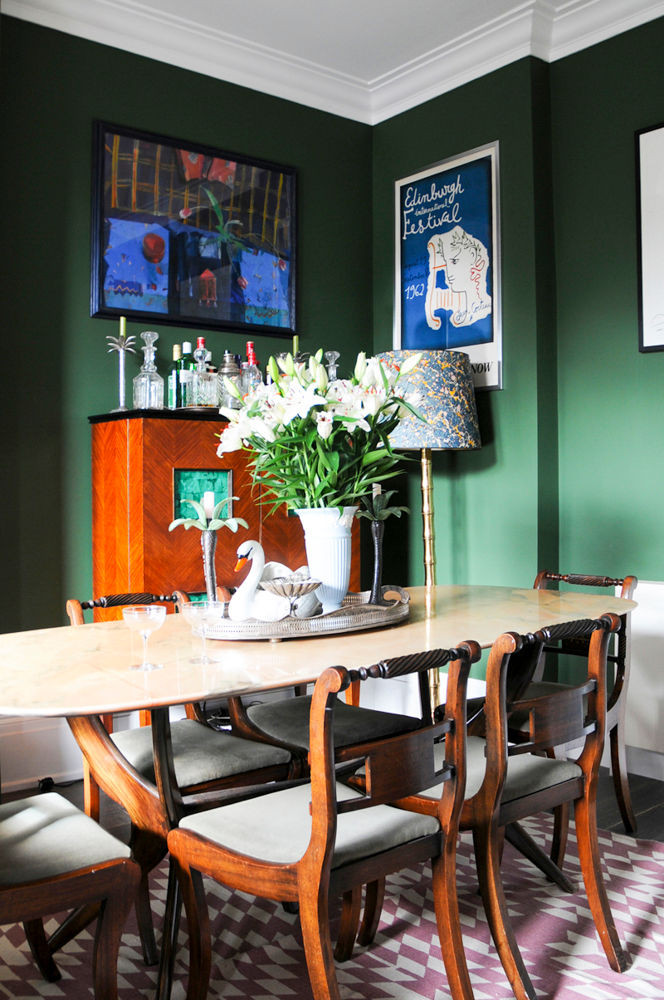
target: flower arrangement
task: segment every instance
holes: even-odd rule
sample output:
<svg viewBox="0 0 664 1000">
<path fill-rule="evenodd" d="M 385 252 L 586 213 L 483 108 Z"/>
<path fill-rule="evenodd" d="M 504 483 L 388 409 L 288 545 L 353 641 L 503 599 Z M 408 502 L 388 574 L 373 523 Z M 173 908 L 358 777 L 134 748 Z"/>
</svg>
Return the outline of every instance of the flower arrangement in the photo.
<svg viewBox="0 0 664 1000">
<path fill-rule="evenodd" d="M 252 453 L 251 464 L 254 483 L 260 483 L 273 503 L 273 509 L 284 503 L 290 509 L 350 506 L 372 491 L 372 486 L 396 475 L 400 457 L 390 447 L 389 436 L 406 412 L 420 415 L 399 393 L 399 379 L 417 365 L 420 355 L 411 355 L 401 369 L 359 353 L 351 379 L 329 380 L 320 349 L 306 364 L 288 355 L 267 362 L 272 383 L 256 386 L 244 397 L 228 379 L 227 387 L 241 402 L 240 409 L 222 409 L 221 413 L 229 420 L 229 426 L 221 433 L 217 455 L 245 448 Z"/>
</svg>

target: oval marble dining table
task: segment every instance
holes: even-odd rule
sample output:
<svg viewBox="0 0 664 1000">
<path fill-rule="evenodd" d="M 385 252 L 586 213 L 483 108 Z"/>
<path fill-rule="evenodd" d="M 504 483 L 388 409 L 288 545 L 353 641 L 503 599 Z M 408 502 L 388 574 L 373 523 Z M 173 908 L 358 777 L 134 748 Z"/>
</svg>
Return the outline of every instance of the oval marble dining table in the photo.
<svg viewBox="0 0 664 1000">
<path fill-rule="evenodd" d="M 0 715 L 65 716 L 101 788 L 124 805 L 131 819 L 141 824 L 149 810 L 153 829 L 164 837 L 182 815 L 183 804 L 174 780 L 168 706 L 268 690 L 314 681 L 331 664 L 355 668 L 372 665 L 381 659 L 451 647 L 471 638 L 487 649 L 503 631 L 530 633 L 543 627 L 612 612 L 623 616 L 637 606 L 633 601 L 602 595 L 484 586 L 409 587 L 411 599 L 409 620 L 386 629 L 278 641 L 208 640 L 214 660 L 205 664 L 194 662 L 200 652 L 200 640 L 193 637 L 182 615 L 168 615 L 163 626 L 149 637 L 150 660 L 160 668 L 147 672 L 129 669 L 139 656 L 136 640 L 122 621 L 95 623 L 75 628 L 68 626 L 0 635 L 1 688 Z M 99 716 L 137 709 L 151 709 L 156 786 L 145 780 L 127 763 L 108 736 Z M 169 996 L 176 923 L 176 905 L 169 890 L 158 991 L 161 1000 Z"/>
<path fill-rule="evenodd" d="M 409 620 L 387 629 L 277 641 L 209 640 L 215 660 L 207 664 L 194 663 L 199 645 L 181 615 L 168 615 L 163 626 L 149 637 L 150 659 L 161 668 L 147 672 L 129 669 L 139 653 L 128 629 L 121 621 L 91 624 L 76 628 L 69 626 L 1 634 L 2 685 L 0 691 L 0 714 L 31 716 L 79 716 L 158 707 L 277 688 L 315 680 L 325 667 L 338 664 L 355 668 L 374 664 L 378 659 L 449 647 L 471 638 L 487 649 L 503 631 L 533 632 L 542 627 L 582 618 L 595 617 L 606 611 L 623 614 L 637 606 L 635 602 L 609 596 L 489 586 L 438 586 L 428 593 L 425 587 L 412 587 Z"/>
</svg>

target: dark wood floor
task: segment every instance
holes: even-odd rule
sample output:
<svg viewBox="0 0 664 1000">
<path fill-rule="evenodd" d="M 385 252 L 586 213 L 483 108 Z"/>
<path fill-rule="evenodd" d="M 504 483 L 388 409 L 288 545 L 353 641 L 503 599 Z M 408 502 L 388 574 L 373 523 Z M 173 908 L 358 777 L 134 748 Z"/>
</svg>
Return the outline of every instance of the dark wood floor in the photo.
<svg viewBox="0 0 664 1000">
<path fill-rule="evenodd" d="M 638 775 L 630 775 L 629 781 L 633 807 L 638 825 L 637 836 L 641 839 L 655 840 L 664 842 L 664 781 L 648 778 Z M 613 781 L 607 769 L 601 768 L 599 785 L 597 813 L 598 826 L 602 829 L 620 833 L 625 833 L 613 790 Z"/>
<path fill-rule="evenodd" d="M 637 834 L 639 838 L 664 842 L 664 781 L 657 780 L 636 775 L 630 775 L 630 785 L 634 810 L 637 818 L 638 828 Z M 598 826 L 602 829 L 624 834 L 622 822 L 614 796 L 612 779 L 607 769 L 602 768 L 600 774 L 597 812 Z M 100 820 L 103 826 L 122 839 L 127 840 L 129 827 L 126 814 L 123 808 L 107 798 L 102 794 L 101 816 Z M 83 782 L 79 781 L 68 785 L 56 786 L 55 790 L 77 805 L 82 807 L 83 795 Z M 19 796 L 5 796 L 9 798 Z"/>
</svg>

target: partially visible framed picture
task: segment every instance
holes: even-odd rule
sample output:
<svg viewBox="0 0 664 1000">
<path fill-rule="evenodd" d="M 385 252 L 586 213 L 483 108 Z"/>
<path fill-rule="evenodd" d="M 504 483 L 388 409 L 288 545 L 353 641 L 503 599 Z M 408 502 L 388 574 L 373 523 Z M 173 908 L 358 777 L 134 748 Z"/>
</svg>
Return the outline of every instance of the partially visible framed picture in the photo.
<svg viewBox="0 0 664 1000">
<path fill-rule="evenodd" d="M 664 350 L 664 128 L 662 124 L 636 132 L 638 248 L 639 276 L 639 351 L 644 352 Z"/>
<path fill-rule="evenodd" d="M 92 317 L 124 317 L 190 327 L 240 330 L 292 336 L 296 330 L 296 179 L 294 169 L 241 156 L 203 145 L 95 121 L 94 150 L 91 295 Z"/>
<path fill-rule="evenodd" d="M 459 349 L 470 356 L 476 388 L 496 389 L 502 387 L 502 342 L 500 284 L 500 245 L 498 191 L 499 166 L 498 161 L 499 145 L 497 141 L 441 162 L 395 183 L 396 252 L 395 309 L 393 345 L 397 349 L 434 350 Z"/>
</svg>

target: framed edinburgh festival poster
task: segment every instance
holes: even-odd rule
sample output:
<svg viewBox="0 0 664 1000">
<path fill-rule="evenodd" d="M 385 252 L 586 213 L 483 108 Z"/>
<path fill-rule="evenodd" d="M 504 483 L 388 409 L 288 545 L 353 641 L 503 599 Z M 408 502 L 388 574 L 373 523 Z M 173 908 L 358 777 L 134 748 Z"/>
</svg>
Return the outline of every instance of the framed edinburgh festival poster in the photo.
<svg viewBox="0 0 664 1000">
<path fill-rule="evenodd" d="M 295 300 L 296 245 L 295 170 L 187 140 L 176 139 L 96 121 L 94 135 L 91 316 L 120 317 L 191 327 L 242 330 L 256 333 L 292 336 L 296 329 Z"/>
<path fill-rule="evenodd" d="M 500 285 L 500 247 L 498 189 L 498 141 L 443 161 L 420 172 L 397 181 L 395 185 L 396 259 L 394 345 L 396 349 L 433 350 L 457 349 L 469 355 L 476 388 L 496 389 L 502 387 L 502 343 Z"/>
</svg>

